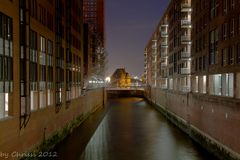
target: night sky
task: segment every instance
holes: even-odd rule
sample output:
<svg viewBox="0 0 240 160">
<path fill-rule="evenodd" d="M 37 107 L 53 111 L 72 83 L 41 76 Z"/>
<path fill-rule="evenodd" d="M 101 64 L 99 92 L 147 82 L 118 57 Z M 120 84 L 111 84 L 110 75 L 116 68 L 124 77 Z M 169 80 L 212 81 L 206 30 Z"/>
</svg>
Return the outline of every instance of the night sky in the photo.
<svg viewBox="0 0 240 160">
<path fill-rule="evenodd" d="M 144 71 L 144 49 L 154 30 L 165 10 L 170 0 L 106 0 L 106 11 L 105 15 L 106 21 L 106 44 L 108 56 L 107 71 L 106 76 L 110 76 L 114 72 L 116 68 L 125 68 L 132 76 L 135 75 L 140 76 Z"/>
</svg>

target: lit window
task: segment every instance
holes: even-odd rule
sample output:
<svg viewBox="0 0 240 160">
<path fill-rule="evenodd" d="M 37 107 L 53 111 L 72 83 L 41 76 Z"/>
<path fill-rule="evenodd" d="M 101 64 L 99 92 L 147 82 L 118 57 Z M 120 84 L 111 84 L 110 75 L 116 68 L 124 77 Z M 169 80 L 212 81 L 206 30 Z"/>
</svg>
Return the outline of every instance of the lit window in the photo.
<svg viewBox="0 0 240 160">
<path fill-rule="evenodd" d="M 223 74 L 222 78 L 223 84 L 223 88 L 222 86 L 223 90 L 223 96 L 232 97 L 234 96 L 234 74 L 232 73 L 225 73 L 227 74 Z"/>
<path fill-rule="evenodd" d="M 39 92 L 40 90 L 39 96 L 40 100 L 39 101 L 39 107 L 42 108 L 46 107 L 47 103 L 46 105 L 46 38 L 42 36 L 40 36 L 40 47 L 39 64 Z"/>
<path fill-rule="evenodd" d="M 209 76 L 209 80 L 210 94 L 213 95 L 217 95 L 221 96 L 222 94 L 222 76 L 221 74 L 217 74 L 215 75 L 211 75 Z"/>
<path fill-rule="evenodd" d="M 38 101 L 37 86 L 37 82 L 38 72 L 37 65 L 38 67 L 37 60 L 38 59 L 37 56 L 38 56 L 37 51 L 37 33 L 32 30 L 30 32 L 30 62 L 29 66 L 30 74 L 29 72 L 30 82 L 30 97 L 31 110 L 37 110 L 38 106 Z"/>
<path fill-rule="evenodd" d="M 193 92 L 194 92 L 198 93 L 199 91 L 199 78 L 197 75 L 193 80 Z"/>
<path fill-rule="evenodd" d="M 12 19 L 4 14 L 0 13 L 0 119 L 5 117 L 9 115 L 8 111 L 9 109 L 9 96 L 12 95 L 13 87 L 13 61 L 12 42 Z"/>
<path fill-rule="evenodd" d="M 207 81 L 207 78 L 208 77 L 204 76 L 202 78 L 202 84 L 203 82 L 201 93 L 207 93 L 207 86 L 206 88 L 207 84 L 206 85 Z"/>
</svg>

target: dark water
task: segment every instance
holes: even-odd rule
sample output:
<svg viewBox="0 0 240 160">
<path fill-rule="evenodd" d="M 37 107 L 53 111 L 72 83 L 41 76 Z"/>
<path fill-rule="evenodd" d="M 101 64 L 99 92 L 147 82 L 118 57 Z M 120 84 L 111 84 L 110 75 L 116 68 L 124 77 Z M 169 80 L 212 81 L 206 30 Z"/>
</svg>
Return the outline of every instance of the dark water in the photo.
<svg viewBox="0 0 240 160">
<path fill-rule="evenodd" d="M 110 100 L 108 104 L 108 111 L 98 111 L 92 120 L 92 121 L 86 123 L 78 129 L 68 138 L 57 147 L 56 150 L 59 154 L 60 159 L 94 160 L 214 160 L 216 159 L 196 144 L 181 131 L 170 123 L 158 112 L 141 98 L 123 98 L 119 99 Z M 97 125 L 98 126 L 95 132 L 94 131 Z M 101 124 L 97 123 L 101 121 Z"/>
</svg>

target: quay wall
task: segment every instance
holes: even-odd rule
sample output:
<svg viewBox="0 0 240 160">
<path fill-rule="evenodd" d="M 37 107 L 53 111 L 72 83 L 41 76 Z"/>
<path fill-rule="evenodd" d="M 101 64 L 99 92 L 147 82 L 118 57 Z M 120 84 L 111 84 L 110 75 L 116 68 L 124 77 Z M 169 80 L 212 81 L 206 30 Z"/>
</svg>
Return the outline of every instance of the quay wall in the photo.
<svg viewBox="0 0 240 160">
<path fill-rule="evenodd" d="M 172 122 L 184 131 L 198 143 L 221 159 L 225 160 L 228 159 L 240 159 L 240 137 L 239 139 L 240 131 L 240 101 L 235 99 L 229 98 L 225 98 L 216 96 L 202 95 L 191 93 L 182 93 L 182 94 L 156 88 L 151 88 L 151 90 L 146 92 L 146 99 L 148 100 Z"/>
</svg>

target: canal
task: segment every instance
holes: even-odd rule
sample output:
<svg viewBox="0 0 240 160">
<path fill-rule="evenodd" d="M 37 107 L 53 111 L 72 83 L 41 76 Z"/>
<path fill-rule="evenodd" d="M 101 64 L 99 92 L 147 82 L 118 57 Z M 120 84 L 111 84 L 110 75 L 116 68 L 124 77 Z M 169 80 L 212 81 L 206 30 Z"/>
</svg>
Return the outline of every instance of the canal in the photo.
<svg viewBox="0 0 240 160">
<path fill-rule="evenodd" d="M 215 160 L 216 158 L 211 155 L 195 143 L 186 135 L 176 127 L 169 122 L 157 111 L 142 98 L 121 98 L 109 100 L 107 107 L 98 111 L 87 120 L 68 137 L 55 148 L 55 150 L 58 154 L 58 159 L 85 160 Z"/>
</svg>

